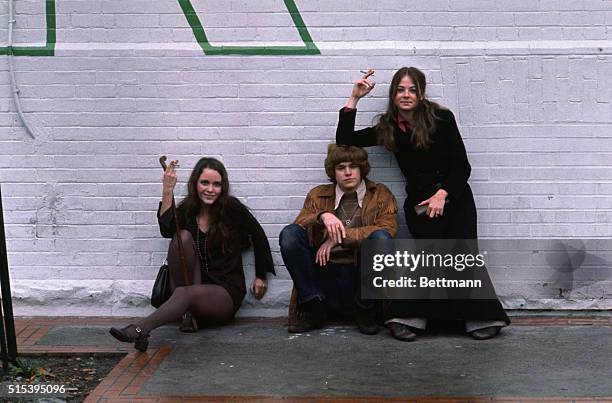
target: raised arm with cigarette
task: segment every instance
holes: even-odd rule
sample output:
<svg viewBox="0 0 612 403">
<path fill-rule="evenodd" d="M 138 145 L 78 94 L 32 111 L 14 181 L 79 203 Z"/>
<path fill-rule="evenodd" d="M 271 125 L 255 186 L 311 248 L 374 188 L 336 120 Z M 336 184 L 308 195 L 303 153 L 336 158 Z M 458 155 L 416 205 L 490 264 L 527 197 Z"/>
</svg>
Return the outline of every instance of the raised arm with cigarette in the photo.
<svg viewBox="0 0 612 403">
<path fill-rule="evenodd" d="M 351 109 L 355 109 L 359 100 L 370 93 L 376 84 L 367 79 L 375 74 L 375 70 L 371 69 L 366 70 L 359 71 L 364 74 L 361 78 L 354 83 L 350 98 L 348 100 L 345 106 L 346 107 Z"/>
</svg>

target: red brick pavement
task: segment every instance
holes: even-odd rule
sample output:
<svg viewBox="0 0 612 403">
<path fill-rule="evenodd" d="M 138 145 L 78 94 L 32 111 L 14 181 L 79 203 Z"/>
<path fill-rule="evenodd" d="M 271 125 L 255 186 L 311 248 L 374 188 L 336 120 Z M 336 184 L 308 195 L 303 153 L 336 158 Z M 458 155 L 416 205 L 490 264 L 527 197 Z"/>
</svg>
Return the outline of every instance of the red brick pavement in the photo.
<svg viewBox="0 0 612 403">
<path fill-rule="evenodd" d="M 506 403 L 533 402 L 612 402 L 612 397 L 590 398 L 586 397 L 556 398 L 539 397 L 535 398 L 497 397 L 493 398 L 481 397 L 460 397 L 386 398 L 356 397 L 336 398 L 320 396 L 300 397 L 256 396 L 204 396 L 200 397 L 186 396 L 138 396 L 139 391 L 172 350 L 171 345 L 157 349 L 150 348 L 146 353 L 134 352 L 131 345 L 125 344 L 114 346 L 52 346 L 35 344 L 48 332 L 56 326 L 117 326 L 133 322 L 135 318 L 103 317 L 21 317 L 15 319 L 18 348 L 20 354 L 65 354 L 88 353 L 126 353 L 126 355 L 85 400 L 86 403 L 101 402 L 254 402 L 304 403 L 309 402 L 371 403 L 388 402 L 462 403 L 481 402 L 502 402 Z M 524 316 L 512 318 L 513 326 L 612 326 L 612 317 L 564 316 Z M 283 318 L 276 319 L 238 319 L 236 323 L 261 322 L 279 325 L 287 321 Z"/>
</svg>

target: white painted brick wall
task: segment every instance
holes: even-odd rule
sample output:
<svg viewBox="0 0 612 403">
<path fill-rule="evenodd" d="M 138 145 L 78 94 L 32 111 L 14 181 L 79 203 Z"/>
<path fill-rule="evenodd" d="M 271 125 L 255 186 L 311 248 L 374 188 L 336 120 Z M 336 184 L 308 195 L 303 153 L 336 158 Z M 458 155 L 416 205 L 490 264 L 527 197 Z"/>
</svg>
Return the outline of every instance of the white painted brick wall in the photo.
<svg viewBox="0 0 612 403">
<path fill-rule="evenodd" d="M 157 232 L 155 214 L 160 191 L 159 154 L 181 159 L 180 177 L 185 180 L 193 163 L 202 155 L 218 156 L 227 164 L 234 192 L 251 207 L 268 234 L 279 271 L 263 304 L 247 299 L 240 314 L 284 315 L 291 284 L 278 250 L 278 232 L 296 216 L 308 188 L 326 181 L 322 166 L 327 143 L 333 141 L 338 112 L 361 68 L 375 67 L 378 85 L 373 94 L 359 104 L 358 125 L 368 125 L 385 104 L 386 87 L 397 67 L 412 64 L 427 72 L 430 96 L 455 111 L 473 167 L 471 182 L 479 209 L 479 235 L 491 238 L 611 238 L 612 232 L 612 0 L 523 0 L 510 2 L 470 1 L 347 0 L 333 1 L 296 0 L 299 11 L 321 55 L 283 56 L 204 55 L 177 1 L 62 0 L 56 2 L 57 32 L 56 56 L 14 57 L 22 104 L 38 133 L 34 141 L 27 136 L 13 106 L 5 55 L 0 66 L 0 174 L 14 298 L 17 314 L 143 315 L 148 309 L 147 295 L 168 243 Z M 191 0 L 213 45 L 303 45 L 282 0 Z M 545 274 L 518 270 L 491 273 L 506 308 L 612 308 L 609 265 L 561 298 Z M 18 0 L 15 39 L 19 47 L 44 45 L 46 30 L 44 0 Z M 404 199 L 403 182 L 395 162 L 383 149 L 371 149 L 372 178 L 387 183 L 400 201 Z M 7 45 L 7 24 L 0 24 L 0 47 Z M 7 2 L 1 2 L 0 21 L 7 21 Z M 247 272 L 252 277 L 253 256 L 246 255 Z"/>
</svg>

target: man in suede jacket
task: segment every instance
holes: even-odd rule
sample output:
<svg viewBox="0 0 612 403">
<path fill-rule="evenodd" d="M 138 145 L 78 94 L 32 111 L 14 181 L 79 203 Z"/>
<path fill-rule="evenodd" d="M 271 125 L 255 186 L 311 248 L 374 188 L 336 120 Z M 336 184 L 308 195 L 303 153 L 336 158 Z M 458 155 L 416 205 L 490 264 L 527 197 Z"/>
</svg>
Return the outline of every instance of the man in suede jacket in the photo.
<svg viewBox="0 0 612 403">
<path fill-rule="evenodd" d="M 366 177 L 370 170 L 367 153 L 361 147 L 330 144 L 325 162 L 325 171 L 332 183 L 315 187 L 308 193 L 303 207 L 295 221 L 282 230 L 280 236 L 281 255 L 294 283 L 297 292 L 300 314 L 296 323 L 289 324 L 289 332 L 296 333 L 322 327 L 328 310 L 353 313 L 360 332 L 367 334 L 376 334 L 379 330 L 374 318 L 374 302 L 360 299 L 359 247 L 363 239 L 390 239 L 397 233 L 397 206 L 394 196 L 385 185 L 370 181 Z"/>
</svg>

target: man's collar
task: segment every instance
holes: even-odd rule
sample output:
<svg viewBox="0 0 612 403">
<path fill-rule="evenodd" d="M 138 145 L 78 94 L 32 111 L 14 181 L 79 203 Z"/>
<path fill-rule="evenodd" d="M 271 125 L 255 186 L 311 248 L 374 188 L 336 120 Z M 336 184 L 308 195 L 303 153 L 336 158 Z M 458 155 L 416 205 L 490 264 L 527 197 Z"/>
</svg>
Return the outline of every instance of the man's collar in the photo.
<svg viewBox="0 0 612 403">
<path fill-rule="evenodd" d="M 362 179 L 356 190 L 357 196 L 357 200 L 359 207 L 363 208 L 363 200 L 365 196 L 367 189 L 366 183 L 364 179 Z M 345 192 L 344 192 L 337 183 L 335 186 L 335 203 L 334 210 L 338 208 L 341 199 Z"/>
</svg>

